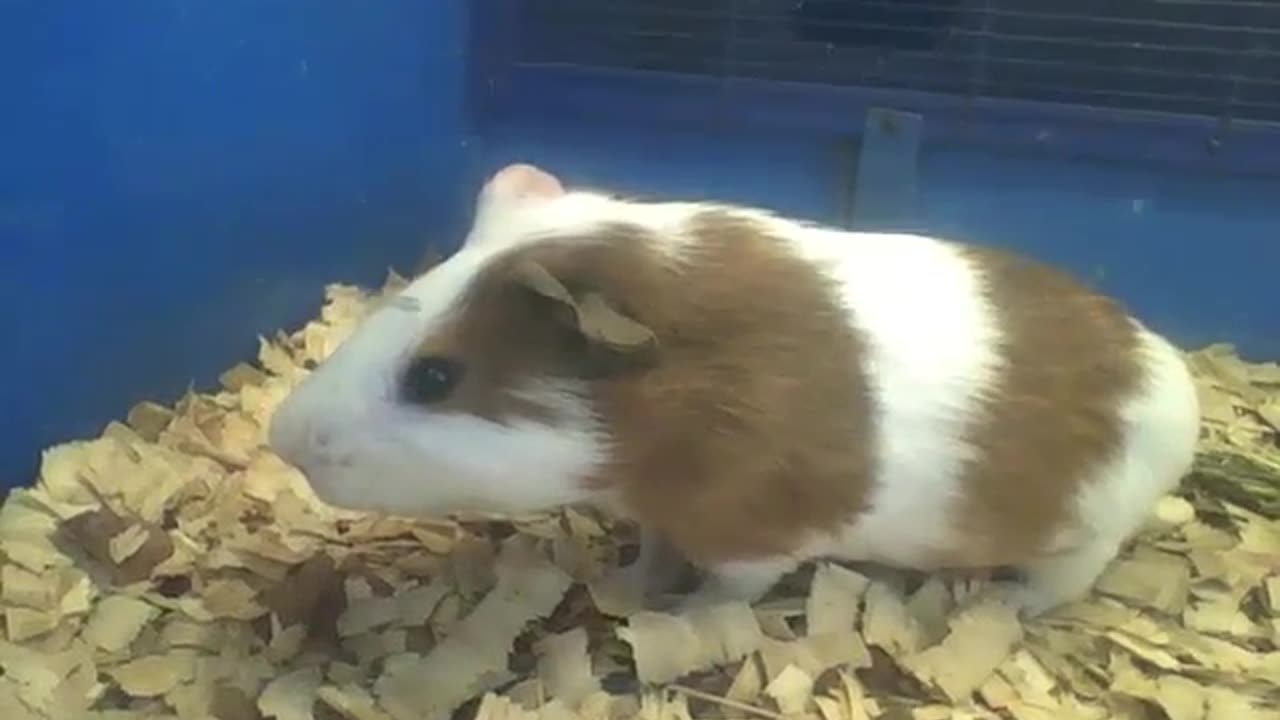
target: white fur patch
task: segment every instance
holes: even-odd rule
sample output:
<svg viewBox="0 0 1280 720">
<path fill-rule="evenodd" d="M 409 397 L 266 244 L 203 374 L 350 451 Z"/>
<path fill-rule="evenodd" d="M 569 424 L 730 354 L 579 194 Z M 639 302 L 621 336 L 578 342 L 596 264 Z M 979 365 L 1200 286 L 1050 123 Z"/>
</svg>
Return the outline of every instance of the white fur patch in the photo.
<svg viewBox="0 0 1280 720">
<path fill-rule="evenodd" d="M 341 346 L 290 395 L 275 414 L 270 432 L 270 444 L 284 459 L 302 468 L 319 497 L 337 506 L 407 515 L 432 515 L 458 511 L 523 512 L 589 500 L 582 483 L 606 460 L 611 437 L 593 414 L 581 388 L 540 381 L 511 391 L 556 412 L 552 425 L 523 419 L 503 424 L 459 412 L 445 413 L 408 405 L 398 398 L 399 378 L 421 342 L 447 322 L 480 270 L 502 253 L 543 239 L 512 218 L 512 214 L 529 211 L 528 203 L 516 211 L 494 202 L 478 220 L 488 234 L 472 238 L 460 251 L 403 289 L 397 298 L 370 315 Z M 545 223 L 539 228 L 550 232 L 556 227 Z"/>
<path fill-rule="evenodd" d="M 868 511 L 836 538 L 816 541 L 815 553 L 911 566 L 920 563 L 954 540 L 950 504 L 959 495 L 965 466 L 975 452 L 964 439 L 983 397 L 995 388 L 1002 360 L 997 350 L 1001 335 L 995 310 L 988 304 L 977 269 L 951 245 L 913 234 L 849 233 L 814 227 L 791 229 L 786 235 L 799 255 L 819 265 L 838 283 L 845 305 L 867 343 L 866 369 L 875 404 L 875 461 L 879 470 Z"/>
</svg>

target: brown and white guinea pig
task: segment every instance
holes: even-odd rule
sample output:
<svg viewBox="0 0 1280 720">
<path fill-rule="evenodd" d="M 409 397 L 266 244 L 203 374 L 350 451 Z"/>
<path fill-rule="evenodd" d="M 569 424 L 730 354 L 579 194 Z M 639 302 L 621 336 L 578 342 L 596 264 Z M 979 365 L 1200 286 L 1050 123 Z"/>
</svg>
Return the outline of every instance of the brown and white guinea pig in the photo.
<svg viewBox="0 0 1280 720">
<path fill-rule="evenodd" d="M 1010 567 L 1021 572 L 1011 596 L 1025 614 L 1035 614 L 1081 596 L 1192 462 L 1200 422 L 1196 393 L 1180 352 L 1117 306 L 1050 267 L 1006 253 L 917 235 L 843 231 L 727 204 L 638 202 L 564 187 L 554 176 L 528 165 L 512 165 L 493 175 L 480 194 L 474 226 L 459 251 L 405 287 L 399 297 L 371 315 L 278 409 L 269 434 L 273 448 L 303 471 L 320 497 L 335 506 L 420 517 L 461 511 L 520 512 L 591 502 L 632 519 L 706 572 L 707 581 L 688 603 L 755 599 L 804 561 L 822 556 L 919 569 Z"/>
</svg>

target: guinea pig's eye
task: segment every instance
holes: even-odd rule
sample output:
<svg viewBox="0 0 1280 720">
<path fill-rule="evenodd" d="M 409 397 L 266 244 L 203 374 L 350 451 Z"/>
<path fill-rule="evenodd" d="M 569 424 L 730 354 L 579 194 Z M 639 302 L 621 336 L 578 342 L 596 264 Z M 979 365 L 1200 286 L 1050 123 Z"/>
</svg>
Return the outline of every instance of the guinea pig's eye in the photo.
<svg viewBox="0 0 1280 720">
<path fill-rule="evenodd" d="M 407 368 L 402 380 L 402 394 L 407 401 L 422 404 L 432 404 L 446 400 L 463 375 L 463 367 L 460 362 L 447 358 L 435 356 L 416 357 Z"/>
</svg>

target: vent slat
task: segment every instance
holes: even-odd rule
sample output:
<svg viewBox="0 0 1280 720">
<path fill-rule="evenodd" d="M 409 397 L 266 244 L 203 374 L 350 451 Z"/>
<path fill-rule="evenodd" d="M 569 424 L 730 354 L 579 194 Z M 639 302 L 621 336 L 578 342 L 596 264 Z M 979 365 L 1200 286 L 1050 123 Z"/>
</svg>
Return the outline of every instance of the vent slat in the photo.
<svg viewBox="0 0 1280 720">
<path fill-rule="evenodd" d="M 642 0 L 520 0 L 522 12 L 518 60 L 527 64 L 598 67 L 834 85 L 921 90 L 962 95 L 1079 104 L 1121 110 L 1143 110 L 1280 122 L 1280 0 L 967 0 Z"/>
</svg>

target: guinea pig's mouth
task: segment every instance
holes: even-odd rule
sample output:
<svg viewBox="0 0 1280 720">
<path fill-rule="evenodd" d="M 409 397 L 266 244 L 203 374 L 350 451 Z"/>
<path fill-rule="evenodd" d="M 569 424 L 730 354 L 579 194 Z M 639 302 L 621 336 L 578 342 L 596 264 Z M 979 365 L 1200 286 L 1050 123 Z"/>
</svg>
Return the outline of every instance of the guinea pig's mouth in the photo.
<svg viewBox="0 0 1280 720">
<path fill-rule="evenodd" d="M 329 465 L 319 467 L 307 468 L 299 468 L 315 496 L 325 504 L 338 509 L 363 512 L 368 511 L 386 513 L 390 510 L 381 506 L 383 503 L 371 502 L 375 498 L 351 490 L 359 485 L 342 469 Z"/>
</svg>

